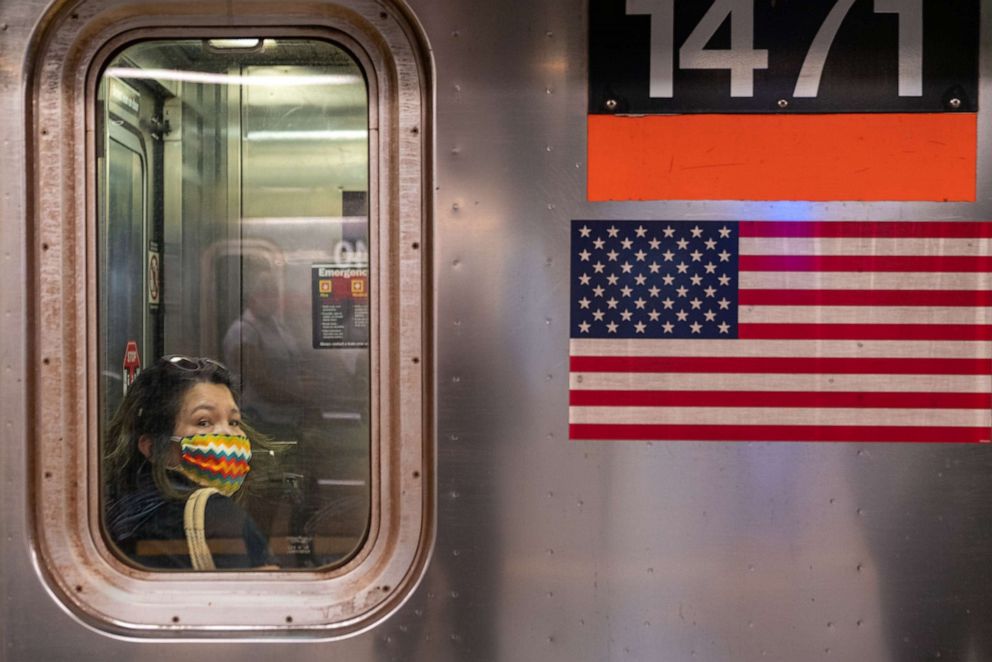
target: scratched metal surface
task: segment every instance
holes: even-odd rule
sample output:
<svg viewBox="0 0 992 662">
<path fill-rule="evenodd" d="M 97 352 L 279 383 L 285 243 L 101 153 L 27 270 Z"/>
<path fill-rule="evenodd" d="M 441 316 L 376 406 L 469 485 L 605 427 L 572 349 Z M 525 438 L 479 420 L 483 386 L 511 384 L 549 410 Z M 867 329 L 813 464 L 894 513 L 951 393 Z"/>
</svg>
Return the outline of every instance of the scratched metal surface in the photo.
<svg viewBox="0 0 992 662">
<path fill-rule="evenodd" d="M 10 660 L 138 659 L 285 660 L 351 659 L 360 660 L 881 660 L 983 660 L 992 658 L 989 606 L 992 601 L 992 460 L 986 447 L 823 444 L 572 443 L 567 440 L 568 226 L 570 219 L 988 219 L 992 210 L 989 83 L 992 2 L 984 0 L 978 204 L 635 203 L 585 203 L 585 2 L 513 0 L 494 3 L 422 0 L 411 3 L 433 48 L 437 75 L 437 179 L 435 224 L 438 451 L 438 532 L 433 560 L 424 581 L 398 613 L 367 632 L 341 642 L 152 643 L 111 639 L 78 623 L 46 592 L 31 555 L 28 537 L 23 385 L 31 362 L 23 353 L 27 229 L 24 225 L 22 54 L 30 29 L 45 3 L 14 0 L 0 4 L 0 91 L 2 157 L 0 259 L 7 288 L 2 291 L 3 327 L 2 367 L 3 573 L 3 657 Z"/>
</svg>

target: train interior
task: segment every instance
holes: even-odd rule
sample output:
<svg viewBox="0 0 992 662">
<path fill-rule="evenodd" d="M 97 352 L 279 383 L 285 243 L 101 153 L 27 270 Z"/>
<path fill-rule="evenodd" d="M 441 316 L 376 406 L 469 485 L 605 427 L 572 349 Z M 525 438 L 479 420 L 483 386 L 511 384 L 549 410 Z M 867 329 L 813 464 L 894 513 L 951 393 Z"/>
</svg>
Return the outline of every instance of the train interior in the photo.
<svg viewBox="0 0 992 662">
<path fill-rule="evenodd" d="M 315 328 L 315 265 L 368 269 L 369 96 L 366 82 L 353 57 L 337 45 L 313 39 L 150 40 L 123 48 L 101 73 L 97 115 L 100 426 L 103 431 L 136 371 L 163 355 L 206 357 L 226 363 L 241 385 L 243 418 L 267 439 L 264 447 L 255 449 L 247 507 L 269 538 L 273 552 L 282 568 L 312 568 L 340 562 L 360 545 L 368 527 L 370 483 L 370 353 L 367 338 L 348 341 L 340 327 Z"/>
</svg>

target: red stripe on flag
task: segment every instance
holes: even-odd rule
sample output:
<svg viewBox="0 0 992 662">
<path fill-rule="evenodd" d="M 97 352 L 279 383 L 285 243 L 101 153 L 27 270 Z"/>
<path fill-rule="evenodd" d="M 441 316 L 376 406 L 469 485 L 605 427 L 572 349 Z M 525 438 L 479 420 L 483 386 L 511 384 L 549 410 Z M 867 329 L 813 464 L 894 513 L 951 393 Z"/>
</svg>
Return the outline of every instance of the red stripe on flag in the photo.
<svg viewBox="0 0 992 662">
<path fill-rule="evenodd" d="M 992 375 L 992 361 L 980 359 L 878 358 L 837 358 L 817 357 L 805 358 L 787 357 L 668 357 L 646 356 L 631 357 L 615 356 L 571 356 L 570 361 L 570 372 L 684 373 L 811 374 L 887 374 Z"/>
<path fill-rule="evenodd" d="M 768 324 L 748 323 L 738 325 L 738 338 L 743 339 L 760 339 L 864 340 L 992 340 L 992 325 L 944 324 L 810 324 Z"/>
<path fill-rule="evenodd" d="M 861 238 L 992 238 L 992 222 L 904 222 L 900 221 L 880 222 L 842 221 L 835 222 L 813 221 L 740 221 L 738 227 L 740 236 L 757 238 L 786 237 Z"/>
<path fill-rule="evenodd" d="M 740 271 L 770 272 L 777 271 L 807 272 L 811 271 L 834 272 L 959 272 L 975 273 L 992 271 L 992 256 L 876 256 L 808 255 L 783 256 L 777 255 L 741 255 L 739 259 Z"/>
<path fill-rule="evenodd" d="M 637 440 L 703 441 L 868 442 L 970 443 L 989 443 L 991 431 L 987 428 L 953 427 L 865 426 L 789 426 L 622 424 L 570 424 L 568 437 L 572 440 Z"/>
<path fill-rule="evenodd" d="M 740 305 L 853 306 L 952 306 L 973 307 L 992 306 L 992 291 L 984 290 L 796 290 L 757 290 L 745 289 L 739 291 L 738 300 Z"/>
<path fill-rule="evenodd" d="M 992 409 L 992 394 L 984 393 L 869 392 L 782 392 L 760 391 L 670 391 L 648 390 L 571 390 L 569 400 L 571 406 L 596 406 L 609 407 L 616 406 L 639 407 L 668 406 L 707 407 L 767 407 L 771 403 L 778 407 L 936 409 Z"/>
</svg>

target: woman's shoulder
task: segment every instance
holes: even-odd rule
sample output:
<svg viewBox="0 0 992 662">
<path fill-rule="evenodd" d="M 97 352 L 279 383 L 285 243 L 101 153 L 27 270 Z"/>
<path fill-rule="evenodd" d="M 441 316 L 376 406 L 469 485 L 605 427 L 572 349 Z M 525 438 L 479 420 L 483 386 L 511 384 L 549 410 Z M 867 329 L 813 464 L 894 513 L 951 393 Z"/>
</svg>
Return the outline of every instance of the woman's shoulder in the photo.
<svg viewBox="0 0 992 662">
<path fill-rule="evenodd" d="M 233 499 L 218 493 L 215 493 L 210 495 L 206 503 L 205 512 L 205 526 L 209 530 L 211 524 L 216 524 L 227 523 L 241 527 L 246 519 L 249 518 L 248 513 Z"/>
<path fill-rule="evenodd" d="M 264 565 L 272 562 L 266 536 L 261 532 L 251 516 L 234 499 L 218 494 L 212 494 L 207 501 L 204 518 L 204 527 L 207 540 L 228 539 L 238 540 L 238 554 L 247 554 L 249 567 Z M 219 567 L 244 567 L 243 562 L 237 559 L 223 559 L 216 551 L 214 557 Z"/>
<path fill-rule="evenodd" d="M 210 495 L 206 505 L 204 516 L 204 527 L 207 537 L 238 537 L 260 535 L 257 525 L 251 516 L 236 500 L 218 493 Z"/>
</svg>

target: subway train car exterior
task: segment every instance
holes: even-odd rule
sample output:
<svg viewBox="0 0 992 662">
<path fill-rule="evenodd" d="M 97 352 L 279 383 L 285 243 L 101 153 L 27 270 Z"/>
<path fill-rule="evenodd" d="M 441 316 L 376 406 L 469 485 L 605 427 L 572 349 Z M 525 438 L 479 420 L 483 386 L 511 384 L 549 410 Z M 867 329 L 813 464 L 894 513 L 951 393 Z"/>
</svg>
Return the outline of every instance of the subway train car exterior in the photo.
<svg viewBox="0 0 992 662">
<path fill-rule="evenodd" d="M 992 661 L 992 447 L 992 0 L 196 0 L 0 0 L 0 252 L 2 479 L 0 660 L 29 660 L 802 661 Z M 174 392 L 141 390 L 165 375 L 214 379 Z M 217 462 L 187 471 L 199 451 Z"/>
</svg>

